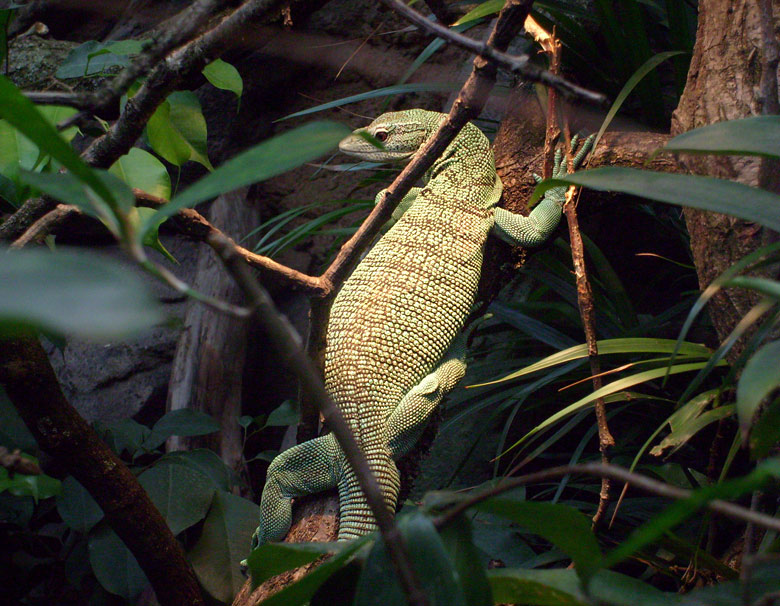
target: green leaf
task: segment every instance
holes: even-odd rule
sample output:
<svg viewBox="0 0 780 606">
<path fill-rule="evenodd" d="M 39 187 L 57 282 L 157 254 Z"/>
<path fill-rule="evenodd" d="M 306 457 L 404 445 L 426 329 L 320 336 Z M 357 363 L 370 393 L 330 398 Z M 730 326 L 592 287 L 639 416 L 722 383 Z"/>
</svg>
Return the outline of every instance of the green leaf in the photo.
<svg viewBox="0 0 780 606">
<path fill-rule="evenodd" d="M 396 85 L 382 88 L 354 95 L 333 101 L 291 114 L 277 120 L 277 122 L 314 113 L 373 98 L 401 94 L 424 92 L 438 92 L 458 90 L 460 86 L 454 83 L 436 82 L 429 82 L 425 83 L 413 83 Z"/>
<path fill-rule="evenodd" d="M 697 410 L 697 414 L 690 415 L 687 408 L 698 401 L 695 398 L 678 410 L 669 420 L 672 431 L 656 446 L 649 453 L 654 456 L 671 455 L 704 428 L 713 423 L 734 414 L 735 409 L 734 405 L 726 405 L 704 412 Z M 675 417 L 676 413 L 681 413 L 680 417 Z M 668 449 L 672 449 L 669 453 L 665 453 Z"/>
<path fill-rule="evenodd" d="M 168 200 L 171 193 L 171 186 L 170 177 L 164 165 L 154 156 L 148 152 L 139 148 L 132 147 L 127 154 L 121 157 L 109 168 L 109 172 L 121 179 L 130 187 L 140 189 L 154 196 Z"/>
<path fill-rule="evenodd" d="M 580 577 L 587 580 L 598 568 L 601 560 L 601 553 L 596 539 L 591 530 L 591 522 L 579 511 L 566 505 L 531 501 L 522 501 L 501 497 L 495 497 L 477 504 L 474 508 L 512 520 L 530 532 L 541 536 L 564 552 L 571 558 Z"/>
<path fill-rule="evenodd" d="M 240 569 L 240 561 L 245 558 L 249 550 L 251 536 L 258 524 L 260 510 L 258 506 L 247 500 L 223 491 L 216 491 L 211 508 L 205 521 L 201 536 L 194 548 L 189 553 L 189 557 L 199 581 L 212 597 L 222 602 L 229 603 L 245 581 Z"/>
<path fill-rule="evenodd" d="M 7 121 L 0 119 L 0 173 L 9 178 L 16 178 L 20 169 L 32 170 L 37 163 L 40 153 L 38 147 Z"/>
<path fill-rule="evenodd" d="M 76 114 L 78 110 L 74 107 L 51 105 L 40 105 L 36 107 L 42 115 L 55 129 L 60 123 Z M 70 142 L 80 132 L 77 126 L 72 126 L 62 131 L 58 131 L 61 137 Z"/>
<path fill-rule="evenodd" d="M 407 547 L 411 563 L 414 568 L 422 590 L 427 595 L 430 606 L 466 606 L 465 596 L 458 582 L 454 568 L 442 540 L 429 518 L 418 510 L 410 514 L 399 518 L 398 525 Z M 381 537 L 375 543 L 367 558 L 357 584 L 354 606 L 368 606 L 406 603 L 404 594 L 395 575 L 388 574 L 393 568 Z"/>
<path fill-rule="evenodd" d="M 105 428 L 105 440 L 114 451 L 119 455 L 125 452 L 132 456 L 139 452 L 143 452 L 141 446 L 148 437 L 151 432 L 149 428 L 132 419 L 123 419 Z"/>
<path fill-rule="evenodd" d="M 534 203 L 550 188 L 562 185 L 579 185 L 602 191 L 620 192 L 671 204 L 722 213 L 758 223 L 780 232 L 780 197 L 768 191 L 731 181 L 709 177 L 656 172 L 622 167 L 603 167 L 579 172 L 557 179 L 547 179 L 536 187 L 530 203 Z"/>
<path fill-rule="evenodd" d="M 158 211 L 155 222 L 172 215 L 182 208 L 190 207 L 224 193 L 277 175 L 317 158 L 331 149 L 351 132 L 345 126 L 332 122 L 313 122 L 267 140 L 236 156 L 191 186 Z M 146 231 L 151 223 L 151 219 L 146 222 L 142 233 Z"/>
<path fill-rule="evenodd" d="M 613 394 L 638 384 L 662 377 L 668 374 L 677 374 L 701 369 L 705 366 L 706 362 L 693 363 L 673 365 L 670 370 L 665 367 L 650 369 L 612 382 L 560 410 L 535 427 L 509 448 L 506 452 L 518 446 L 537 433 L 546 429 L 566 417 L 590 405 L 599 398 Z M 721 360 L 720 365 L 725 364 Z"/>
<path fill-rule="evenodd" d="M 766 408 L 756 421 L 751 431 L 749 441 L 751 452 L 751 458 L 759 460 L 768 455 L 772 448 L 777 446 L 780 441 L 780 397 L 774 399 Z"/>
<path fill-rule="evenodd" d="M 656 353 L 673 353 L 676 344 L 676 340 L 648 338 L 616 338 L 618 339 L 599 340 L 597 344 L 599 355 L 620 354 Z M 484 386 L 511 380 L 551 367 L 587 357 L 588 353 L 587 344 L 581 344 L 555 353 L 533 364 L 499 379 L 481 384 L 469 385 L 468 388 Z M 703 345 L 688 342 L 684 342 L 681 346 L 679 353 L 684 356 L 699 357 L 709 357 L 713 351 Z"/>
<path fill-rule="evenodd" d="M 153 449 L 159 446 L 168 438 L 175 435 L 188 437 L 211 434 L 220 431 L 220 426 L 209 414 L 187 408 L 170 411 L 155 423 L 149 436 L 144 442 L 143 447 Z"/>
<path fill-rule="evenodd" d="M 215 452 L 207 449 L 196 449 L 188 451 L 177 451 L 168 453 L 160 459 L 160 463 L 168 461 L 183 465 L 186 465 L 198 471 L 209 478 L 214 487 L 228 492 L 236 481 L 235 474 L 219 457 Z"/>
<path fill-rule="evenodd" d="M 736 406 L 740 426 L 743 436 L 747 436 L 757 411 L 762 402 L 775 390 L 780 386 L 780 373 L 777 369 L 780 365 L 780 340 L 768 343 L 759 349 L 746 363 L 737 387 L 737 397 Z"/>
<path fill-rule="evenodd" d="M 473 540 L 471 523 L 462 513 L 451 523 L 441 530 L 439 534 L 451 561 L 453 565 L 457 581 L 465 597 L 466 605 L 471 606 L 491 606 L 493 602 L 491 590 L 484 568 L 481 564 L 478 551 Z"/>
<path fill-rule="evenodd" d="M 114 203 L 114 196 L 106 185 L 97 177 L 93 171 L 77 154 L 35 107 L 7 78 L 0 76 L 0 117 L 6 120 L 37 145 L 39 149 L 50 155 L 81 180 L 87 184 L 104 200 L 110 205 Z"/>
<path fill-rule="evenodd" d="M 780 282 L 770 279 L 751 276 L 737 276 L 728 280 L 723 283 L 723 287 L 737 287 L 748 288 L 773 299 L 780 302 Z"/>
<path fill-rule="evenodd" d="M 315 560 L 329 551 L 339 551 L 337 543 L 266 543 L 254 549 L 247 558 L 247 565 L 251 575 L 252 587 L 257 587 L 268 579 L 284 572 L 304 565 Z"/>
<path fill-rule="evenodd" d="M 171 262 L 178 265 L 178 261 L 165 247 L 162 243 L 159 236 L 159 230 L 164 218 L 155 221 L 144 234 L 143 241 L 143 245 L 156 250 Z M 136 208 L 137 214 L 138 226 L 144 225 L 152 221 L 157 212 L 155 208 L 141 207 Z"/>
<path fill-rule="evenodd" d="M 73 476 L 68 476 L 62 483 L 62 492 L 57 498 L 57 509 L 60 516 L 69 527 L 78 532 L 86 533 L 96 525 L 103 517 L 103 511 L 86 490 Z"/>
<path fill-rule="evenodd" d="M 189 160 L 197 161 L 209 170 L 214 170 L 207 156 L 207 129 L 205 119 L 202 113 L 200 103 L 196 95 L 189 91 L 178 91 L 171 94 L 157 109 L 147 123 L 146 131 L 151 148 L 174 166 L 180 166 Z"/>
<path fill-rule="evenodd" d="M 129 65 L 129 58 L 110 51 L 110 44 L 106 44 L 92 40 L 73 48 L 57 70 L 56 77 L 62 79 L 77 78 L 101 73 L 107 69 L 114 67 L 123 67 Z"/>
<path fill-rule="evenodd" d="M 757 116 L 721 122 L 699 128 L 680 134 L 669 141 L 664 147 L 663 151 L 704 154 L 735 155 L 753 155 L 780 158 L 780 116 Z"/>
<path fill-rule="evenodd" d="M 0 265 L 0 326 L 5 328 L 22 327 L 42 330 L 90 339 L 104 340 L 129 336 L 160 323 L 164 318 L 159 302 L 150 294 L 140 278 L 125 267 L 91 253 L 72 251 L 60 248 L 55 254 L 45 250 L 1 251 L 2 261 Z"/>
<path fill-rule="evenodd" d="M 594 603 L 612 606 L 672 606 L 680 600 L 679 594 L 662 592 L 647 584 L 635 579 L 615 572 L 603 570 L 594 575 L 588 587 L 588 596 L 584 593 L 574 570 L 562 569 L 542 570 L 501 568 L 488 571 L 488 578 L 491 585 L 496 603 L 518 603 L 543 606 L 586 606 Z"/>
<path fill-rule="evenodd" d="M 29 475 L 18 473 L 10 476 L 8 471 L 4 467 L 0 467 L 0 492 L 7 490 L 11 495 L 22 497 L 32 497 L 36 503 L 40 500 L 59 495 L 62 489 L 60 481 L 45 474 Z"/>
<path fill-rule="evenodd" d="M 210 479 L 192 467 L 171 462 L 161 462 L 141 474 L 137 479 L 149 495 L 156 508 L 161 512 L 174 536 L 182 531 L 203 519 L 209 509 L 215 490 Z"/>
<path fill-rule="evenodd" d="M 300 410 L 297 402 L 293 400 L 287 400 L 269 414 L 264 426 L 285 426 L 297 424 L 300 420 Z"/>
<path fill-rule="evenodd" d="M 101 523 L 90 532 L 88 545 L 90 562 L 94 573 L 101 585 L 109 592 L 123 597 L 127 601 L 134 602 L 148 584 L 146 576 L 141 569 L 136 559 L 112 529 L 105 523 Z"/>
<path fill-rule="evenodd" d="M 202 71 L 203 74 L 212 85 L 220 89 L 231 91 L 240 99 L 243 91 L 243 82 L 239 72 L 234 66 L 226 62 L 221 59 L 217 59 L 205 67 Z"/>
<path fill-rule="evenodd" d="M 36 440 L 19 415 L 15 407 L 9 399 L 2 385 L 0 385 L 0 444 L 9 449 L 19 449 L 24 452 L 35 453 L 38 448 Z"/>
<path fill-rule="evenodd" d="M 780 477 L 780 459 L 767 459 L 757 465 L 751 473 L 743 477 L 725 481 L 693 491 L 689 498 L 676 501 L 663 512 L 636 530 L 616 548 L 605 556 L 603 564 L 605 568 L 611 567 L 648 545 L 656 541 L 667 532 L 698 511 L 713 499 L 733 499 L 760 488 L 770 479 Z"/>
<path fill-rule="evenodd" d="M 479 19 L 499 12 L 503 7 L 505 3 L 505 0 L 488 0 L 480 4 L 471 10 L 453 24 L 455 26 Z"/>
<path fill-rule="evenodd" d="M 319 587 L 335 573 L 349 563 L 356 552 L 373 539 L 375 535 L 371 534 L 345 543 L 338 553 L 318 566 L 301 579 L 285 587 L 262 602 L 262 606 L 299 606 L 307 604 Z"/>
</svg>

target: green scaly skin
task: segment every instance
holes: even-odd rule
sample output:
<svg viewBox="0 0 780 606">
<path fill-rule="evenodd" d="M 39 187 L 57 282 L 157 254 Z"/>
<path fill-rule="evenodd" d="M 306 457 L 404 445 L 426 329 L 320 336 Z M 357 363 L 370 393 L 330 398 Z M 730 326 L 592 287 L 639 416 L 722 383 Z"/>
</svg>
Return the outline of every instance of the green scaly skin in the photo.
<svg viewBox="0 0 780 606">
<path fill-rule="evenodd" d="M 369 252 L 346 281 L 334 301 L 330 315 L 325 356 L 325 385 L 347 420 L 381 488 L 388 508 L 394 513 L 400 484 L 396 461 L 413 447 L 435 407 L 465 374 L 465 336 L 460 334 L 476 295 L 486 239 L 491 232 L 515 245 L 532 246 L 543 243 L 558 224 L 566 188 L 552 188 L 528 218 L 496 208 L 502 191 L 489 142 L 478 128 L 468 123 L 427 173 L 425 187 L 412 189 L 393 215 L 393 226 Z M 262 497 L 260 524 L 253 537 L 253 546 L 283 539 L 291 523 L 291 498 L 338 487 L 340 508 L 338 540 L 352 539 L 374 530 L 377 526 L 356 478 L 333 435 L 326 435 L 301 444 L 280 454 L 270 465 Z M 415 109 L 384 114 L 340 143 L 340 151 L 370 161 L 402 161 L 410 159 L 437 130 L 445 114 Z M 366 131 L 384 143 L 382 151 L 358 135 Z M 556 176 L 567 172 L 559 153 L 556 164 Z M 575 158 L 577 165 L 587 152 L 588 142 Z"/>
</svg>

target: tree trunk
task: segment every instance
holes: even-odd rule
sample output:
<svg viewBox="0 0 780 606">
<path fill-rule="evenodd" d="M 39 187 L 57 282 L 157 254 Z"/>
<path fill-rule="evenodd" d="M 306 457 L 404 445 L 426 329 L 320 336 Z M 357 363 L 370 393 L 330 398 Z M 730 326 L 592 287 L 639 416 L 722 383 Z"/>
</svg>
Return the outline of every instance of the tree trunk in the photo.
<svg viewBox="0 0 780 606">
<path fill-rule="evenodd" d="M 673 135 L 712 123 L 758 115 L 780 113 L 778 102 L 778 41 L 774 25 L 780 13 L 780 0 L 700 0 L 699 5 L 699 19 L 695 46 L 685 89 L 672 120 L 671 130 Z M 740 258 L 776 238 L 776 234 L 756 224 L 724 215 L 686 208 L 684 212 L 691 239 L 691 247 L 701 288 L 705 288 L 720 274 Z M 680 162 L 685 168 L 694 173 L 735 180 L 754 186 L 780 191 L 780 175 L 775 160 L 730 156 L 705 156 L 681 155 Z M 730 289 L 715 296 L 709 304 L 709 312 L 719 337 L 722 341 L 759 298 L 754 292 L 742 289 Z M 731 351 L 731 359 L 737 356 L 742 348 L 738 345 Z"/>
<path fill-rule="evenodd" d="M 169 441 L 169 449 L 173 450 L 206 447 L 215 450 L 227 465 L 238 470 L 242 454 L 242 437 L 238 419 L 241 413 L 242 378 L 246 353 L 248 323 L 191 300 L 173 364 L 168 399 L 168 410 L 188 408 L 205 412 L 220 422 L 222 429 L 219 433 L 201 437 L 187 438 L 172 437 Z M 210 221 L 225 233 L 235 237 L 246 232 L 259 222 L 257 210 L 246 202 L 248 190 L 244 188 L 219 197 L 210 208 Z M 242 303 L 241 292 L 209 247 L 200 247 L 195 289 L 208 295 L 235 303 Z"/>
</svg>

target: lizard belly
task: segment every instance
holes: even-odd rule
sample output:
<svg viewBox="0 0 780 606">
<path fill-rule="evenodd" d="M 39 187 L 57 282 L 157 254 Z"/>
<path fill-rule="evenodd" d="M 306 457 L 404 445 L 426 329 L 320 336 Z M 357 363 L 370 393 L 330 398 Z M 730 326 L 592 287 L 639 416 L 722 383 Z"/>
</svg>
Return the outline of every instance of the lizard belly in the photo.
<svg viewBox="0 0 780 606">
<path fill-rule="evenodd" d="M 434 368 L 462 327 L 475 297 L 481 268 L 483 245 L 490 227 L 485 211 L 476 209 L 467 212 L 421 204 L 409 210 L 361 262 L 340 291 L 331 310 L 325 358 L 325 385 L 357 433 L 370 416 L 374 422 L 383 421 L 406 393 Z"/>
</svg>

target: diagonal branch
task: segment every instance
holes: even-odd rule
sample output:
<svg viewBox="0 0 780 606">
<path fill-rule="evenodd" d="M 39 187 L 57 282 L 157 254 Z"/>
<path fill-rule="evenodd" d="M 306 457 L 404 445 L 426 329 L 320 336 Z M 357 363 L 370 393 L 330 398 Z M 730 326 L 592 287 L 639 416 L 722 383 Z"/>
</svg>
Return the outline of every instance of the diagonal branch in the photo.
<svg viewBox="0 0 780 606">
<path fill-rule="evenodd" d="M 581 100 L 598 105 L 604 105 L 608 102 L 605 96 L 579 86 L 532 64 L 528 55 L 510 55 L 505 52 L 506 47 L 500 49 L 488 41 L 487 43 L 475 40 L 428 19 L 400 0 L 381 0 L 387 5 L 420 27 L 441 38 L 464 48 L 520 76 L 529 81 L 542 83 L 557 90 L 566 98 L 572 100 Z"/>
</svg>

